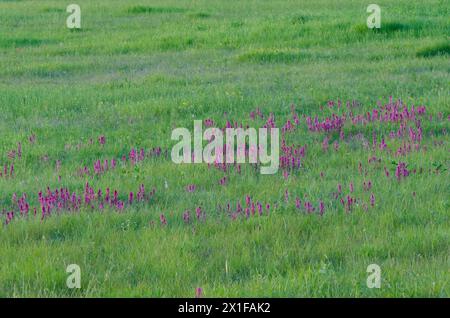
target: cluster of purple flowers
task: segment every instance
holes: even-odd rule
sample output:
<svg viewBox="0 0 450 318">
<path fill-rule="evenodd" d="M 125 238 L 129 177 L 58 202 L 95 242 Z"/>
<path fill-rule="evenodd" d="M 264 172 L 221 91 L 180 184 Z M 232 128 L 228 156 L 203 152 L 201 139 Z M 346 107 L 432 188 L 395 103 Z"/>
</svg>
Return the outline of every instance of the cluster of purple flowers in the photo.
<svg viewBox="0 0 450 318">
<path fill-rule="evenodd" d="M 128 157 L 124 154 L 120 159 L 123 164 L 126 164 L 128 161 L 131 165 L 135 165 L 140 162 L 147 158 L 151 158 L 160 157 L 163 153 L 161 147 L 155 147 L 150 150 L 152 151 L 146 152 L 142 147 L 139 151 L 133 147 L 129 152 Z M 79 176 L 94 175 L 99 176 L 110 170 L 114 170 L 117 166 L 117 161 L 114 157 L 110 160 L 106 159 L 102 160 L 96 160 L 93 164 L 93 170 L 90 170 L 86 165 L 82 168 L 78 169 L 77 174 Z M 167 150 L 164 151 L 165 155 L 167 156 Z"/>
<path fill-rule="evenodd" d="M 5 178 L 10 177 L 11 179 L 14 175 L 14 164 L 5 164 L 2 170 L 0 166 L 0 178 Z"/>
<path fill-rule="evenodd" d="M 142 183 L 136 193 L 130 192 L 127 203 L 119 198 L 119 192 L 116 190 L 112 190 L 108 187 L 104 193 L 100 188 L 96 191 L 87 182 L 83 194 L 80 195 L 75 192 L 71 192 L 68 188 L 62 188 L 51 190 L 48 186 L 45 192 L 39 191 L 38 196 L 39 206 L 31 209 L 30 204 L 28 203 L 26 194 L 23 194 L 18 200 L 16 194 L 13 195 L 12 201 L 15 207 L 11 211 L 6 212 L 7 218 L 6 223 L 10 223 L 14 216 L 14 212 L 18 211 L 21 216 L 28 216 L 30 210 L 32 210 L 35 217 L 39 208 L 42 219 L 51 215 L 55 212 L 59 213 L 64 212 L 74 212 L 86 208 L 102 210 L 107 206 L 122 211 L 126 205 L 131 206 L 138 203 L 149 203 L 155 194 L 156 190 L 154 187 L 148 194 L 145 190 L 145 187 Z"/>
<path fill-rule="evenodd" d="M 293 134 L 302 128 L 307 132 L 318 136 L 323 152 L 329 152 L 331 145 L 337 153 L 352 136 L 349 132 L 345 135 L 344 130 L 347 126 L 366 125 L 376 126 L 387 122 L 390 132 L 386 135 L 374 130 L 367 137 L 363 131 L 354 136 L 364 141 L 364 148 L 368 153 L 368 164 L 365 168 L 360 161 L 357 169 L 363 179 L 361 192 L 359 184 L 349 182 L 344 191 L 341 184 L 337 184 L 337 192 L 332 192 L 331 199 L 323 201 L 323 198 L 311 199 L 306 196 L 301 199 L 291 195 L 286 188 L 284 198 L 272 204 L 256 201 L 247 194 L 244 205 L 240 200 L 227 203 L 225 207 L 219 206 L 217 210 L 225 212 L 233 221 L 240 217 L 247 218 L 257 215 L 261 216 L 281 206 L 292 206 L 292 199 L 295 197 L 295 209 L 310 214 L 316 213 L 322 215 L 331 207 L 341 205 L 346 212 L 351 212 L 357 205 L 366 209 L 377 206 L 372 181 L 367 179 L 371 169 L 382 172 L 381 158 L 387 155 L 396 156 L 406 156 L 413 151 L 426 150 L 426 146 L 421 145 L 425 135 L 421 124 L 426 111 L 426 106 L 408 106 L 398 99 L 395 103 L 391 97 L 386 105 L 379 104 L 370 111 L 360 114 L 354 114 L 355 109 L 360 105 L 356 102 L 343 104 L 339 101 L 330 101 L 320 110 L 332 115 L 308 116 L 296 114 L 294 105 L 291 106 L 291 115 L 282 125 L 280 163 L 284 179 L 288 179 L 293 170 L 299 170 L 305 161 L 306 153 L 311 153 L 309 144 L 297 144 L 289 141 L 289 134 Z M 89 209 L 103 210 L 107 207 L 120 211 L 139 203 L 149 203 L 155 194 L 155 188 L 147 194 L 142 183 L 137 191 L 126 194 L 120 198 L 118 191 L 107 188 L 104 193 L 101 189 L 95 190 L 87 182 L 81 195 L 66 188 L 51 190 L 48 186 L 46 191 L 38 193 L 38 205 L 32 207 L 24 193 L 18 198 L 15 193 L 12 199 L 13 207 L 2 211 L 8 225 L 16 216 L 28 216 L 31 212 L 35 215 L 39 212 L 41 219 L 56 213 Z M 113 170 L 119 165 L 129 165 L 134 166 L 147 159 L 164 156 L 168 159 L 168 150 L 163 151 L 161 147 L 156 147 L 149 150 L 131 148 L 126 155 L 110 159 L 99 159 L 94 162 L 91 169 L 86 166 L 78 170 L 79 175 L 98 176 Z M 232 172 L 241 174 L 241 164 L 216 162 L 207 165 L 228 174 L 213 183 L 223 186 L 227 185 Z M 10 150 L 7 155 L 11 163 L 0 166 L 0 178 L 10 178 L 14 176 L 14 162 L 23 156 L 21 143 L 19 142 L 16 149 Z M 258 108 L 250 113 L 250 120 L 257 121 L 264 128 L 277 128 L 274 113 L 265 116 Z M 188 224 L 195 220 L 204 220 L 206 216 L 205 210 L 200 205 L 191 210 L 185 210 L 182 214 L 183 222 Z M 406 162 L 396 163 L 394 175 L 398 182 L 417 172 L 409 167 Z M 222 129 L 249 127 L 243 123 L 227 120 Z M 198 187 L 194 184 L 188 184 L 184 189 L 189 193 L 195 193 Z M 213 119 L 209 118 L 204 120 L 205 127 L 212 127 L 216 125 Z M 161 213 L 159 219 L 161 225 L 168 225 L 168 218 Z M 106 137 L 102 135 L 97 138 L 99 146 L 106 145 Z M 31 145 L 35 143 L 37 137 L 33 134 L 28 139 Z M 389 180 L 391 172 L 384 166 L 384 173 Z M 59 173 L 62 161 L 56 160 L 56 169 Z M 257 172 L 259 163 L 249 165 Z M 444 116 L 441 112 L 436 118 L 444 121 Z M 325 179 L 325 174 L 322 170 L 320 174 L 321 179 Z M 249 154 L 252 149 L 246 148 L 244 153 Z M 90 140 L 90 144 L 95 143 L 95 138 Z M 424 170 L 418 167 L 419 174 Z"/>
<path fill-rule="evenodd" d="M 406 177 L 409 176 L 409 171 L 408 171 L 406 163 L 402 162 L 399 162 L 396 168 L 395 173 L 396 178 L 400 181 L 401 179 Z"/>
</svg>

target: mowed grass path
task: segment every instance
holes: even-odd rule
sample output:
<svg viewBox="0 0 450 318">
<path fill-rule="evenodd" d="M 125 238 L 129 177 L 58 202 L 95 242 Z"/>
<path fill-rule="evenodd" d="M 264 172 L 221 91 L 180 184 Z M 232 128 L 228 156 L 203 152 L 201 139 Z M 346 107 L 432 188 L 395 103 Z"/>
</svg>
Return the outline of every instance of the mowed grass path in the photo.
<svg viewBox="0 0 450 318">
<path fill-rule="evenodd" d="M 76 1 L 82 9 L 82 30 L 73 31 L 66 29 L 66 1 L 0 1 L 0 165 L 15 163 L 15 178 L 0 178 L 0 296 L 86 296 L 193 297 L 198 286 L 206 297 L 225 296 L 324 297 L 328 296 L 387 297 L 426 296 L 449 297 L 450 291 L 449 120 L 449 4 L 445 1 L 377 1 L 382 10 L 382 30 L 372 31 L 365 28 L 368 2 L 344 0 L 266 1 Z M 354 112 L 364 114 L 379 102 L 386 103 L 391 95 L 410 105 L 427 105 L 427 113 L 423 120 L 425 150 L 399 158 L 387 153 L 372 153 L 352 139 L 342 142 L 339 151 L 322 151 L 323 134 L 309 134 L 303 121 L 292 142 L 309 145 L 302 169 L 284 179 L 282 174 L 263 176 L 244 166 L 242 174 L 230 173 L 227 186 L 217 185 L 225 173 L 199 165 L 176 165 L 164 157 L 148 160 L 133 167 L 124 165 L 99 177 L 79 177 L 76 171 L 85 166 L 92 168 L 93 161 L 126 156 L 132 147 L 150 149 L 157 147 L 171 150 L 170 133 L 175 126 L 192 128 L 193 120 L 211 118 L 222 127 L 227 119 L 253 125 L 248 114 L 259 107 L 267 116 L 271 111 L 280 127 L 290 115 L 292 103 L 301 115 L 324 116 L 319 107 L 329 100 L 358 101 L 362 106 Z M 89 209 L 47 217 L 16 218 L 6 226 L 4 213 L 12 206 L 12 195 L 26 193 L 32 205 L 38 205 L 38 192 L 65 186 L 81 194 L 87 181 L 96 189 L 117 188 L 124 199 L 143 182 L 147 190 L 156 187 L 155 201 L 118 212 L 112 209 L 101 212 Z M 330 198 L 339 183 L 347 190 L 350 182 L 355 184 L 355 194 L 369 202 L 361 184 L 370 178 L 376 198 L 375 207 L 365 211 L 361 205 L 348 214 Z M 217 207 L 245 200 L 245 194 L 273 205 L 270 215 L 232 220 Z M 326 203 L 325 215 L 299 213 L 294 204 L 296 196 Z M 81 266 L 82 288 L 74 291 L 66 287 L 66 266 L 74 263 Z M 346 133 L 360 134 L 370 142 L 373 128 L 379 136 L 390 133 L 385 126 L 343 127 Z M 368 264 L 378 264 L 383 272 L 380 290 L 366 287 Z M 397 183 L 392 160 L 426 172 L 412 175 Z M 181 214 L 186 210 L 194 211 L 200 205 L 206 213 L 206 219 L 185 224 Z M 22 160 L 10 159 L 7 154 L 21 142 L 23 147 Z M 372 154 L 383 160 L 373 170 L 367 162 Z M 365 177 L 358 172 L 359 161 L 369 170 Z M 196 184 L 195 193 L 186 193 L 187 184 Z M 392 172 L 389 180 L 383 173 L 384 165 Z M 96 141 L 100 135 L 106 136 L 105 146 Z M 160 225 L 160 215 L 165 214 L 168 224 Z M 393 141 L 388 145 L 394 149 L 402 143 Z M 291 195 L 287 204 L 284 197 L 286 188 Z M 37 136 L 34 144 L 27 141 L 31 135 Z"/>
</svg>

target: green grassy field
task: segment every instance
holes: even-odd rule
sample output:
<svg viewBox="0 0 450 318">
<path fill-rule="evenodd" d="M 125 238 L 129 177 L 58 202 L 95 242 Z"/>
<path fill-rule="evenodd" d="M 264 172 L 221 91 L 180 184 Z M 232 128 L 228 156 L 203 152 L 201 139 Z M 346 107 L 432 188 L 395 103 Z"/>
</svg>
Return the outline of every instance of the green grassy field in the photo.
<svg viewBox="0 0 450 318">
<path fill-rule="evenodd" d="M 0 167 L 7 166 L 8 173 L 0 178 L 0 297 L 91 297 L 102 296 L 147 297 L 194 297 L 196 288 L 202 288 L 204 297 L 450 297 L 450 228 L 449 135 L 450 122 L 449 1 L 380 0 L 382 25 L 380 30 L 368 30 L 366 8 L 371 2 L 346 0 L 262 1 L 230 1 L 226 0 L 166 1 L 73 1 L 81 5 L 81 30 L 69 30 L 66 26 L 68 1 L 15 1 L 0 1 Z M 212 119 L 222 128 L 227 120 L 260 127 L 272 112 L 279 128 L 291 117 L 291 104 L 301 121 L 289 138 L 289 144 L 308 146 L 300 168 L 288 173 L 281 168 L 276 175 L 262 175 L 246 164 L 240 173 L 233 168 L 226 172 L 205 165 L 175 165 L 165 153 L 175 144 L 170 138 L 173 127 L 193 127 L 193 119 Z M 400 128 L 397 123 L 373 122 L 355 125 L 347 120 L 341 132 L 310 132 L 304 118 L 317 116 L 322 120 L 338 110 L 327 107 L 328 100 L 356 105 L 351 111 L 363 116 L 379 104 L 388 104 L 390 95 L 408 105 L 426 105 L 426 113 L 420 117 L 423 136 L 420 146 L 401 156 L 395 153 L 409 138 L 389 138 L 389 133 Z M 156 190 L 150 201 L 127 205 L 121 212 L 112 206 L 101 209 L 84 204 L 76 211 L 55 210 L 42 219 L 37 193 L 66 187 L 81 196 L 87 182 L 96 190 L 117 189 L 121 200 L 127 203 L 129 193 L 144 183 L 146 191 Z M 132 148 L 150 150 L 160 146 L 162 153 L 133 164 L 120 161 Z M 238 202 L 245 208 L 245 195 L 264 204 L 263 215 L 233 214 Z M 77 263 L 81 269 L 81 289 L 70 289 L 66 285 L 66 266 Z M 381 266 L 381 288 L 368 289 L 366 268 L 372 263 Z M 92 175 L 94 161 L 116 158 L 118 166 L 99 175 Z M 340 183 L 344 194 L 357 198 L 351 209 L 344 207 L 334 196 Z M 22 217 L 15 201 L 25 192 L 30 212 Z M 406 162 L 409 175 L 396 180 L 395 172 L 398 162 Z M 388 149 L 371 148 L 374 132 L 379 146 L 383 136 Z M 253 120 L 248 114 L 259 107 L 266 118 Z M 309 201 L 316 207 L 313 213 L 304 212 L 303 203 Z M 324 137 L 329 137 L 329 150 L 323 150 Z M 190 222 L 183 221 L 184 211 L 190 210 Z M 194 212 L 201 206 L 203 216 L 197 220 Z M 318 213 L 319 201 L 325 205 L 323 216 Z M 90 176 L 79 172 L 85 166 L 91 170 Z M 197 186 L 194 192 L 185 191 L 188 184 Z M 364 181 L 372 184 L 370 191 L 363 188 Z M 296 197 L 302 200 L 302 209 L 296 207 Z M 226 185 L 218 185 L 222 177 L 227 177 Z M 7 213 L 14 210 L 14 217 L 9 222 Z M 372 208 L 369 195 L 376 198 Z M 106 136 L 103 146 L 97 139 Z M 17 150 L 19 142 L 22 148 L 20 157 Z"/>
</svg>

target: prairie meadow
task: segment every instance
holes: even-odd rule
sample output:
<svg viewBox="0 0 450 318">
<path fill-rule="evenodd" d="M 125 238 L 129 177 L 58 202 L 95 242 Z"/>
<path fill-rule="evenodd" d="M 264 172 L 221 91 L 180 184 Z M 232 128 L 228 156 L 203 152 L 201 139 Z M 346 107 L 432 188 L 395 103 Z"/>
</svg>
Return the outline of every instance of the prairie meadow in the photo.
<svg viewBox="0 0 450 318">
<path fill-rule="evenodd" d="M 81 10 L 81 28 L 67 28 L 67 1 L 8 1 L 0 1 L 0 297 L 448 297 L 450 293 L 450 189 L 449 174 L 450 82 L 449 1 L 379 0 L 381 28 L 367 28 L 368 2 L 356 0 L 248 1 L 208 0 L 182 1 L 118 0 L 74 0 Z M 280 132 L 279 167 L 275 174 L 260 174 L 260 163 L 175 164 L 171 158 L 173 129 L 184 126 L 192 132 L 194 120 L 201 120 L 204 127 L 278 128 Z M 80 272 L 80 288 L 69 288 L 67 267 L 75 263 Z M 370 265 L 375 265 L 380 279 L 377 287 L 370 286 Z"/>
</svg>

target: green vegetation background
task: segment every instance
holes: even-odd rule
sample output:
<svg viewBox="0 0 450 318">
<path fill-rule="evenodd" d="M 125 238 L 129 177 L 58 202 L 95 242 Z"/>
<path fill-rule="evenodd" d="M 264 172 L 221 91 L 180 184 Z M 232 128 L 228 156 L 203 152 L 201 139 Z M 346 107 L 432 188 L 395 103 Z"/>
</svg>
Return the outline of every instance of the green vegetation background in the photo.
<svg viewBox="0 0 450 318">
<path fill-rule="evenodd" d="M 0 178 L 0 208 L 9 205 L 13 193 L 27 192 L 35 204 L 38 190 L 59 187 L 58 174 L 64 185 L 80 192 L 87 180 L 73 175 L 78 169 L 99 159 L 117 158 L 134 147 L 171 147 L 170 133 L 174 126 L 192 127 L 193 119 L 211 118 L 223 125 L 225 111 L 229 118 L 249 123 L 248 113 L 257 107 L 281 120 L 289 115 L 292 102 L 301 114 L 314 115 L 327 100 L 358 100 L 366 110 L 392 95 L 414 105 L 425 104 L 429 114 L 449 113 L 449 1 L 380 0 L 383 29 L 376 31 L 366 29 L 367 1 L 306 0 L 302 1 L 136 1 L 76 1 L 82 9 L 82 30 L 72 32 L 65 27 L 67 1 L 23 1 L 0 1 L 0 163 L 8 162 L 7 152 L 21 141 L 24 145 L 24 159 L 16 164 L 17 176 L 12 180 Z M 261 176 L 244 171 L 242 176 L 232 174 L 227 188 L 216 185 L 224 173 L 201 166 L 177 166 L 166 160 L 154 160 L 132 168 L 123 168 L 90 182 L 95 188 L 116 187 L 123 193 L 137 190 L 139 183 L 158 188 L 156 203 L 119 214 L 113 211 L 101 213 L 89 211 L 41 220 L 18 220 L 0 228 L 0 296 L 152 296 L 161 297 L 195 296 L 195 287 L 202 287 L 206 296 L 287 296 L 291 297 L 360 296 L 449 296 L 450 233 L 448 173 L 412 176 L 400 184 L 387 181 L 381 171 L 370 176 L 377 196 L 376 208 L 367 213 L 361 209 L 349 215 L 333 207 L 322 217 L 299 214 L 293 206 L 280 208 L 268 217 L 232 221 L 214 211 L 217 204 L 244 199 L 245 193 L 268 202 L 282 201 L 285 188 L 295 195 L 327 200 L 338 183 L 360 185 L 363 181 L 356 168 L 359 161 L 367 162 L 366 151 L 350 144 L 338 153 L 324 154 L 320 148 L 321 139 L 303 131 L 296 141 L 310 145 L 304 170 L 285 181 L 281 175 Z M 435 137 L 444 141 L 443 147 L 430 147 L 427 153 L 411 154 L 406 160 L 411 166 L 429 168 L 437 162 L 448 166 L 448 135 Z M 80 264 L 82 272 L 82 289 L 72 291 L 65 286 L 67 264 Z M 208 212 L 206 224 L 183 225 L 182 212 L 200 205 Z M 374 262 L 382 268 L 382 289 L 368 289 L 366 267 Z M 106 145 L 74 147 L 105 134 Z M 183 189 L 192 182 L 200 189 L 191 195 Z M 443 126 L 429 124 L 426 133 L 442 131 Z M 166 214 L 169 225 L 159 226 L 159 214 Z M 38 142 L 32 147 L 25 142 L 35 132 Z M 62 160 L 61 172 L 55 172 L 55 160 Z M 370 136 L 370 126 L 360 132 Z M 383 158 L 389 166 L 391 158 Z"/>
</svg>

